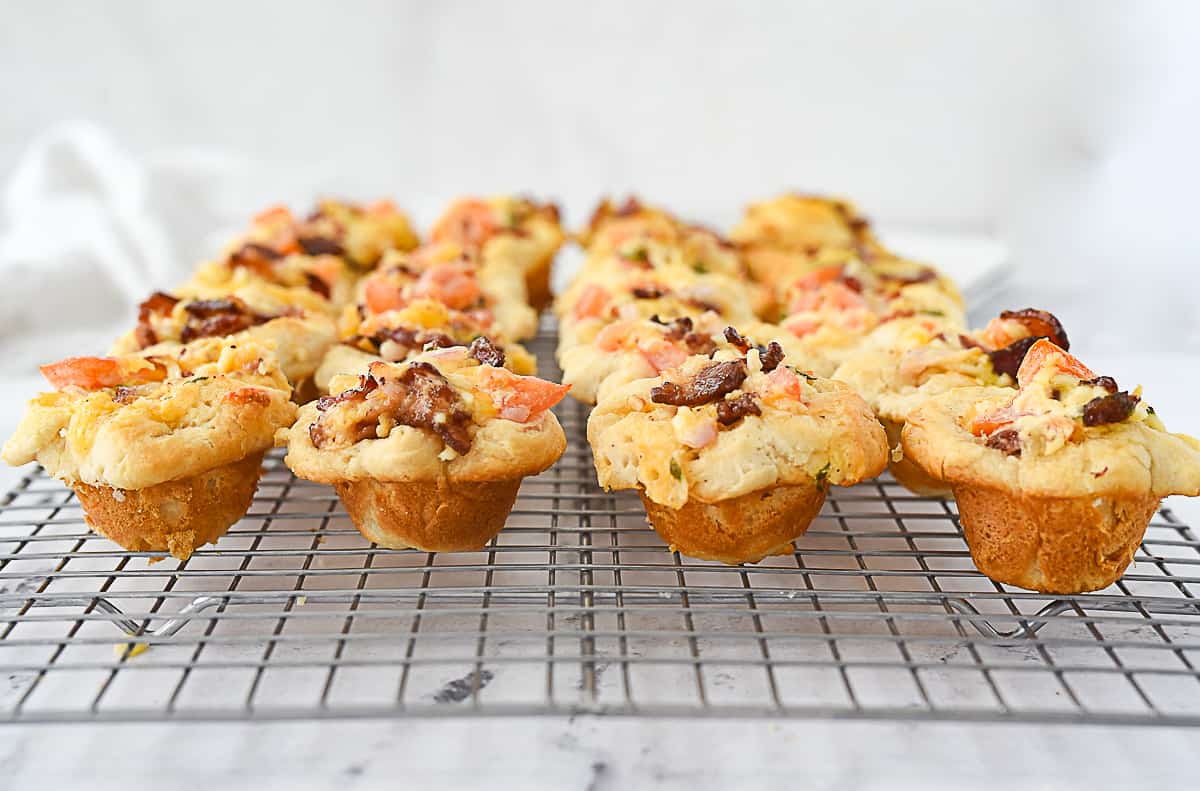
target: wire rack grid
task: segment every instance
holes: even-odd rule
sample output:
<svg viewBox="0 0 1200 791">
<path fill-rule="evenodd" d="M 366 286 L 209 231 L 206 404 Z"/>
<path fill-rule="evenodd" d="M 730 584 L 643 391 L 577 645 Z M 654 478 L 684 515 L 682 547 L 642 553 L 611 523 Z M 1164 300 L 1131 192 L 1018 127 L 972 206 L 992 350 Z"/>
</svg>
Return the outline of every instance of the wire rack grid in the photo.
<svg viewBox="0 0 1200 791">
<path fill-rule="evenodd" d="M 587 409 L 569 400 L 557 409 L 569 437 L 567 453 L 551 470 L 525 482 L 507 526 L 483 552 L 439 554 L 378 549 L 359 536 L 330 488 L 295 479 L 273 454 L 250 512 L 223 538 L 182 562 L 122 550 L 88 530 L 72 492 L 36 469 L 0 505 L 0 722 L 294 719 L 428 715 L 591 714 L 843 718 L 1200 725 L 1200 601 L 1196 597 L 1200 541 L 1165 509 L 1156 516 L 1129 572 L 1114 587 L 1091 595 L 1056 597 L 1005 588 L 978 574 L 970 561 L 951 502 L 912 496 L 888 478 L 831 493 L 822 513 L 792 553 L 740 568 L 699 561 L 670 552 L 647 526 L 638 498 L 599 489 L 584 436 Z M 549 327 L 532 345 L 549 368 L 554 337 Z"/>
</svg>

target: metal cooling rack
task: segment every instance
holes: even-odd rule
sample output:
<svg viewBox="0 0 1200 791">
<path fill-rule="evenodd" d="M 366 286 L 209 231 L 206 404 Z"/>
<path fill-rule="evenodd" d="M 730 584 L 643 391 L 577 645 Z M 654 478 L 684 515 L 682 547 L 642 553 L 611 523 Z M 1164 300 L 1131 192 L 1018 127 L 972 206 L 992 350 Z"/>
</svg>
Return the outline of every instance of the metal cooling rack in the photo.
<svg viewBox="0 0 1200 791">
<path fill-rule="evenodd" d="M 912 496 L 888 478 L 831 493 L 826 508 L 793 553 L 743 568 L 698 561 L 668 551 L 647 525 L 638 499 L 598 489 L 584 435 L 586 410 L 570 400 L 558 408 L 570 445 L 556 467 L 525 483 L 506 529 L 482 552 L 441 554 L 377 549 L 360 538 L 329 488 L 294 479 L 273 455 L 251 511 L 227 536 L 183 562 L 127 552 L 88 531 L 73 493 L 35 470 L 0 505 L 0 722 L 322 718 L 420 715 L 597 714 L 696 716 L 761 716 L 1200 725 L 1200 602 L 1195 598 L 1200 541 L 1166 510 L 1157 515 L 1125 579 L 1102 593 L 1058 598 L 997 586 L 973 569 L 951 503 Z M 551 366 L 554 337 L 546 334 L 533 344 L 541 360 Z"/>
</svg>

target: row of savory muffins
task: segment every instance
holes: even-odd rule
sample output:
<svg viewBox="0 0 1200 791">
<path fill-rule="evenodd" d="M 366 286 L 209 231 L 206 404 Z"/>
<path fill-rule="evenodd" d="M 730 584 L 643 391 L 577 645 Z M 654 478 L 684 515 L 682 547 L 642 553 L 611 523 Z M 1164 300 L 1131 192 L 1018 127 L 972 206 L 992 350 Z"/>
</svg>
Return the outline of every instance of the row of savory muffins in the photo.
<svg viewBox="0 0 1200 791">
<path fill-rule="evenodd" d="M 808 196 L 788 195 L 750 206 L 727 245 L 714 235 L 637 204 L 601 205 L 587 234 L 589 262 L 558 308 L 567 326 L 559 356 L 576 396 L 598 402 L 588 426 L 599 477 L 605 487 L 638 489 L 654 528 L 683 553 L 730 562 L 752 561 L 783 549 L 804 530 L 819 509 L 827 483 L 854 483 L 890 465 L 898 481 L 920 495 L 955 496 L 975 564 L 993 579 L 1041 591 L 1067 593 L 1105 588 L 1126 569 L 1160 498 L 1168 494 L 1200 494 L 1200 444 L 1190 437 L 1169 434 L 1138 392 L 1121 391 L 1110 377 L 1097 377 L 1069 354 L 1067 334 L 1053 314 L 1034 309 L 1006 311 L 980 331 L 968 331 L 957 290 L 942 274 L 888 252 L 849 203 Z M 718 284 L 725 300 L 648 302 L 662 292 L 690 294 L 715 270 L 738 282 Z M 707 240 L 704 249 L 724 251 L 717 266 L 695 252 L 694 236 Z M 611 275 L 632 268 L 644 271 L 623 279 Z"/>
<path fill-rule="evenodd" d="M 550 466 L 564 449 L 562 430 L 547 411 L 561 396 L 562 387 L 531 377 L 536 361 L 517 343 L 536 332 L 537 310 L 547 300 L 550 263 L 563 238 L 555 208 L 519 198 L 457 201 L 435 225 L 429 243 L 422 247 L 407 218 L 388 201 L 362 206 L 326 200 L 304 219 L 279 206 L 261 213 L 219 259 L 199 265 L 191 278 L 170 293 L 156 292 L 140 305 L 135 328 L 116 341 L 108 357 L 74 357 L 41 368 L 56 391 L 35 398 L 16 432 L 3 448 L 3 459 L 14 465 L 36 460 L 76 490 L 90 526 L 132 551 L 166 552 L 180 558 L 221 535 L 247 511 L 259 478 L 263 454 L 275 443 L 291 438 L 288 463 L 302 477 L 336 483 L 356 524 L 385 545 L 452 549 L 466 546 L 450 534 L 455 523 L 476 535 L 468 543 L 481 545 L 500 525 L 464 512 L 463 502 L 479 500 L 506 514 L 521 476 Z M 307 407 L 296 407 L 329 387 L 332 391 Z"/>
</svg>

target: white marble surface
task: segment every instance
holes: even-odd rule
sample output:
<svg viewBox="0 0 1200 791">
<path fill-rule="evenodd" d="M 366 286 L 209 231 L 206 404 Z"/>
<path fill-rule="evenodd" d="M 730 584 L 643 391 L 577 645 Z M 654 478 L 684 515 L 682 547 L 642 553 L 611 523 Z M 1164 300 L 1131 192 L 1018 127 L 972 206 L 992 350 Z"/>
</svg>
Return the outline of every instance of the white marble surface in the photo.
<svg viewBox="0 0 1200 791">
<path fill-rule="evenodd" d="M 259 725 L 128 725 L 99 730 L 66 725 L 6 730 L 0 744 L 0 788 L 84 787 L 98 789 L 252 788 L 262 791 L 302 789 L 435 788 L 578 789 L 582 791 L 652 787 L 695 790 L 745 788 L 880 789 L 998 789 L 1195 788 L 1194 734 L 1179 729 L 931 725 L 825 722 L 699 721 L 580 718 L 570 719 L 490 719 L 472 722 L 439 720 Z"/>
</svg>

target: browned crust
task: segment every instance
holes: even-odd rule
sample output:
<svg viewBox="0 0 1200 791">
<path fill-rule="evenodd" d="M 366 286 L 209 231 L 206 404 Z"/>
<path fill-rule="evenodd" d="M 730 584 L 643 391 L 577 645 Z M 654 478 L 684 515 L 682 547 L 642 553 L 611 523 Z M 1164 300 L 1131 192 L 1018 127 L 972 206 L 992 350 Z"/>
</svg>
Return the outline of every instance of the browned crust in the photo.
<svg viewBox="0 0 1200 791">
<path fill-rule="evenodd" d="M 527 297 L 529 304 L 540 313 L 552 303 L 554 298 L 550 284 L 552 264 L 554 257 L 554 253 L 545 256 L 528 268 L 525 274 Z"/>
<path fill-rule="evenodd" d="M 259 480 L 264 453 L 257 453 L 236 462 L 218 467 L 201 474 L 135 490 L 117 490 L 111 487 L 77 483 L 72 486 L 84 509 L 86 521 L 92 529 L 128 550 L 138 552 L 164 552 L 185 561 L 194 549 L 218 539 L 245 514 L 250 505 Z"/>
<path fill-rule="evenodd" d="M 451 483 L 444 479 L 425 482 L 385 482 L 369 480 L 336 482 L 334 486 L 352 520 L 364 537 L 382 547 L 394 549 L 414 548 L 432 552 L 480 550 L 502 529 L 515 501 L 522 479 L 518 478 L 496 481 Z"/>
<path fill-rule="evenodd" d="M 931 476 L 920 466 L 906 456 L 901 456 L 898 462 L 895 456 L 889 453 L 888 462 L 889 469 L 897 481 L 911 492 L 920 496 L 947 498 L 951 496 L 952 490 L 949 485 Z M 904 424 L 884 418 L 879 418 L 886 432 L 889 448 L 895 448 L 901 444 L 901 434 Z"/>
<path fill-rule="evenodd" d="M 803 534 L 819 512 L 825 499 L 825 490 L 814 484 L 767 487 L 732 499 L 708 503 L 691 498 L 682 508 L 674 509 L 654 502 L 641 494 L 652 527 L 675 550 L 689 556 L 733 565 L 759 561 L 770 554 L 787 554 L 792 541 Z"/>
<path fill-rule="evenodd" d="M 954 490 L 966 538 L 973 560 L 980 571 L 995 581 L 1045 593 L 1072 594 L 1100 590 L 1118 580 L 1130 562 L 1160 501 L 1153 496 L 1047 498 L 1026 496 L 974 485 L 959 485 Z"/>
</svg>

